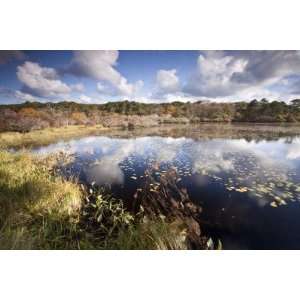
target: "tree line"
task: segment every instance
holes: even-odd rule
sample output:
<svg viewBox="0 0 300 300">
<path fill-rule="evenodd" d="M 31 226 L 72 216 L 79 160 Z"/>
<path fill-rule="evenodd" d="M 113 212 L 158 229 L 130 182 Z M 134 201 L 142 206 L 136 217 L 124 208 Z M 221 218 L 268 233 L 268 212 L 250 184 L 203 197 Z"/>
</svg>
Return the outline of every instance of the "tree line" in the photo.
<svg viewBox="0 0 300 300">
<path fill-rule="evenodd" d="M 110 102 L 105 104 L 84 104 L 73 102 L 45 103 L 35 102 L 27 102 L 20 104 L 4 105 L 0 105 L 0 131 L 28 131 L 36 129 L 41 129 L 49 127 L 59 127 L 71 125 L 94 125 L 99 124 L 110 127 L 124 124 L 125 121 L 130 119 L 133 126 L 135 123 L 142 124 L 147 125 L 147 120 L 151 120 L 148 124 L 161 123 L 187 123 L 212 122 L 300 122 L 300 99 L 296 99 L 288 103 L 281 101 L 268 101 L 267 99 L 255 100 L 248 102 L 221 103 L 200 101 L 191 103 L 176 102 L 155 104 L 153 103 L 142 103 L 131 101 Z"/>
</svg>

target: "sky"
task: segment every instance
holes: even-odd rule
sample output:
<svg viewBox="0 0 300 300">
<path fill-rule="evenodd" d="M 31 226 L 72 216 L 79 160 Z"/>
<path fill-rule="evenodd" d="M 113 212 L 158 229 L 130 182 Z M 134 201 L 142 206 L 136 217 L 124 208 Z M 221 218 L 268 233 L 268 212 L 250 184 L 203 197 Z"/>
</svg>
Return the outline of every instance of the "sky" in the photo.
<svg viewBox="0 0 300 300">
<path fill-rule="evenodd" d="M 192 102 L 203 100 L 219 102 L 249 101 L 256 99 L 278 100 L 288 102 L 293 99 L 300 98 L 300 51 L 176 51 L 119 51 L 115 50 L 79 51 L 36 51 L 0 50 L 0 104 L 21 103 L 27 101 L 54 102 L 65 101 L 73 101 L 83 103 L 103 103 L 115 101 L 131 100 L 148 103 L 156 103 L 177 101 Z"/>
</svg>

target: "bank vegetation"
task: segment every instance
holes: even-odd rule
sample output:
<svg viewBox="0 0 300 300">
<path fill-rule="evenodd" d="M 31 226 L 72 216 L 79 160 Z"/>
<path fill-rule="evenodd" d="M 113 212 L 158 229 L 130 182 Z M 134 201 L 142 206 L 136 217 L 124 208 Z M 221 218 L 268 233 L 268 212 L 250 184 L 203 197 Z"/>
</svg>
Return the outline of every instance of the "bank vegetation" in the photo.
<svg viewBox="0 0 300 300">
<path fill-rule="evenodd" d="M 173 102 L 169 103 L 151 104 L 141 103 L 132 101 L 112 102 L 104 104 L 81 104 L 73 102 L 45 103 L 29 102 L 13 105 L 4 105 L 0 106 L 0 131 L 15 131 L 24 132 L 48 128 L 54 128 L 77 125 L 92 126 L 98 125 L 109 128 L 118 127 L 126 128 L 143 127 L 151 127 L 163 124 L 185 124 L 207 122 L 244 122 L 267 123 L 295 123 L 300 122 L 300 99 L 295 99 L 288 104 L 282 101 L 270 101 L 263 99 L 249 102 L 219 103 L 200 101 L 191 103 Z"/>
</svg>

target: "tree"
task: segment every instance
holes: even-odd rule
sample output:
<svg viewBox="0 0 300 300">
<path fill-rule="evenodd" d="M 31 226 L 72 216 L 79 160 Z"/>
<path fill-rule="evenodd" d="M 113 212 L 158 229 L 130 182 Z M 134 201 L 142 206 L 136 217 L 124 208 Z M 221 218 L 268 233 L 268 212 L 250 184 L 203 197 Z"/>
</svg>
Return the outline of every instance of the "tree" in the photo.
<svg viewBox="0 0 300 300">
<path fill-rule="evenodd" d="M 25 107 L 20 109 L 19 114 L 24 117 L 37 118 L 41 117 L 40 116 L 40 112 L 34 108 L 32 107 Z"/>
<path fill-rule="evenodd" d="M 84 112 L 73 112 L 71 115 L 71 119 L 73 119 L 76 123 L 76 124 L 80 125 L 87 124 L 88 120 L 87 116 L 86 115 Z"/>
<path fill-rule="evenodd" d="M 256 106 L 258 103 L 259 102 L 255 99 L 253 100 L 249 103 L 250 108 L 251 107 Z"/>
<path fill-rule="evenodd" d="M 300 108 L 300 99 L 295 99 L 291 101 L 293 107 Z"/>
</svg>

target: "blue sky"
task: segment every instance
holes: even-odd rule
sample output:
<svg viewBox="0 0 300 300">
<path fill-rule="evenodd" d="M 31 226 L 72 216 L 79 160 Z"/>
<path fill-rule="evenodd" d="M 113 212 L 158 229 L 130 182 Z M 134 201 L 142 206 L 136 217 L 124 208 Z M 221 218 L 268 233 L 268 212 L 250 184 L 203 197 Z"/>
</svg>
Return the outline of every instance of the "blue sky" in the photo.
<svg viewBox="0 0 300 300">
<path fill-rule="evenodd" d="M 287 101 L 300 97 L 300 55 L 298 51 L 131 51 L 0 51 L 0 103 L 18 103 L 26 101 L 56 102 L 61 101 L 75 101 L 85 103 L 103 103 L 108 101 L 133 100 L 144 102 L 196 101 L 205 100 L 222 102 L 258 99 L 264 98 Z"/>
</svg>

